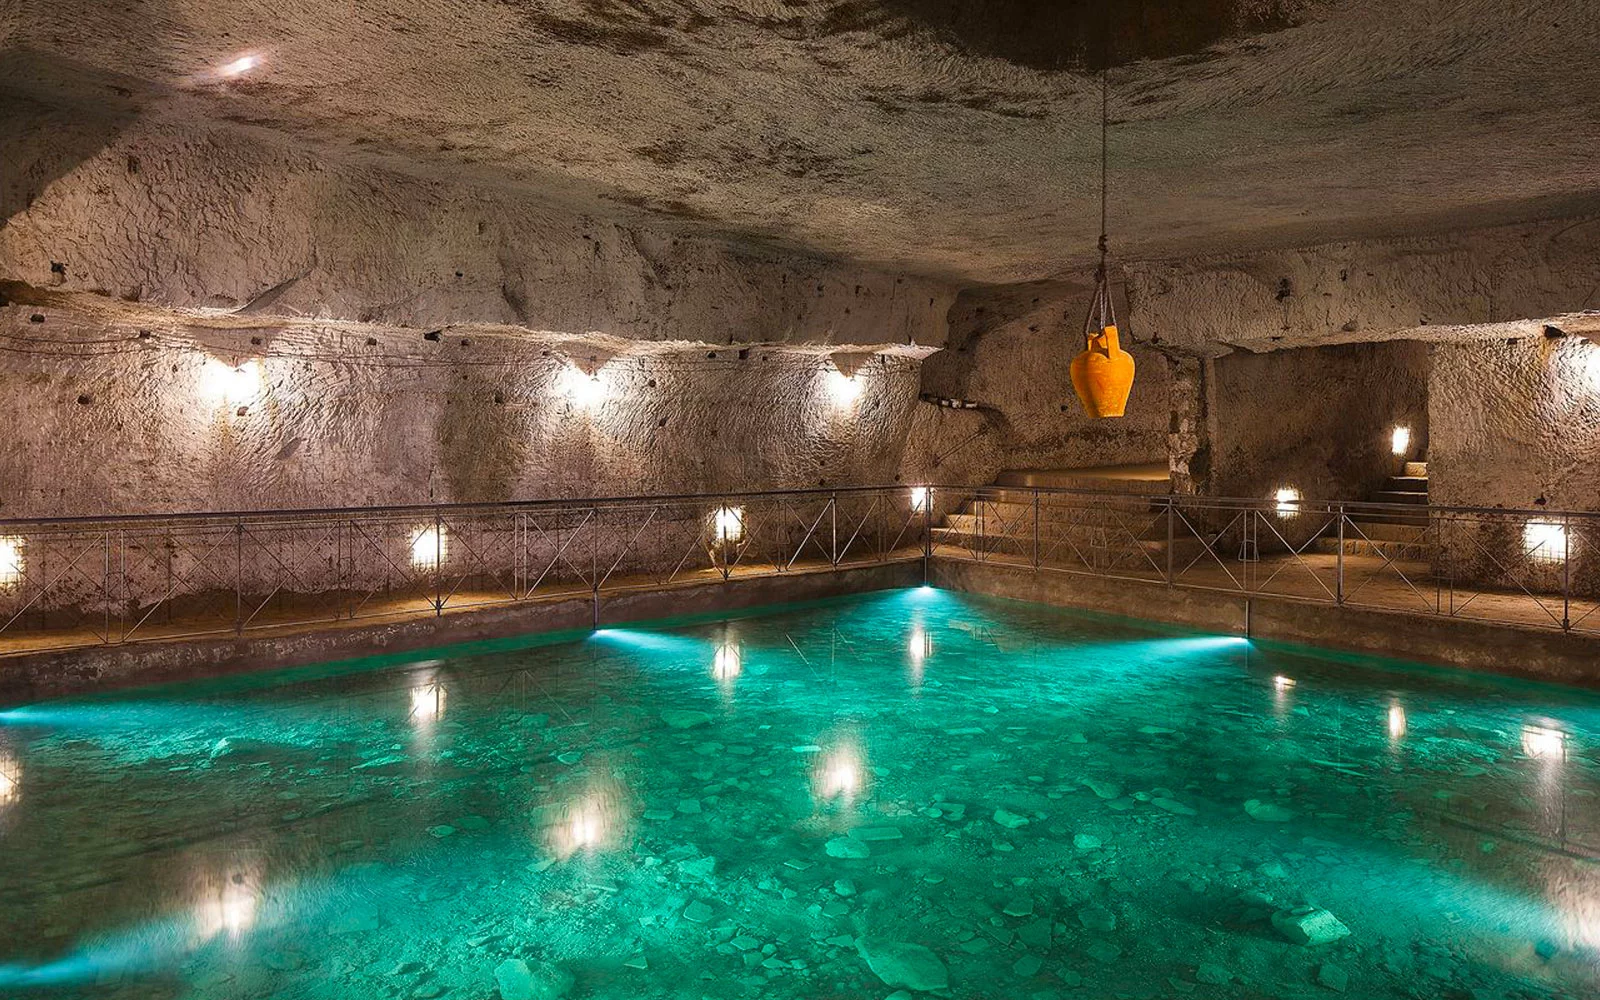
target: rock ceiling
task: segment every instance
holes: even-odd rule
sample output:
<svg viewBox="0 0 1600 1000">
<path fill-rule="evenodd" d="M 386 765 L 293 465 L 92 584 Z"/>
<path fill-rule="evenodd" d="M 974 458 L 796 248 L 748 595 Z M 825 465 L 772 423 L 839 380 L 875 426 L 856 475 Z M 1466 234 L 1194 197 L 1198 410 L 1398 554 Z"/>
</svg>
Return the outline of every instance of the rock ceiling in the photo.
<svg viewBox="0 0 1600 1000">
<path fill-rule="evenodd" d="M 90 114 L 123 105 L 152 127 L 199 122 L 279 134 L 337 157 L 379 162 L 442 181 L 467 180 L 625 215 L 650 212 L 689 226 L 976 283 L 1046 279 L 1080 266 L 1092 253 L 1097 228 L 1098 86 L 1094 70 L 1110 37 L 1112 248 L 1127 259 L 1212 254 L 1559 216 L 1596 208 L 1600 166 L 1600 0 L 1115 0 L 1107 27 L 1099 5 L 1047 0 L 404 0 L 375 3 L 262 0 L 15 0 L 0 17 L 0 87 Z M 248 56 L 253 68 L 224 80 L 217 68 Z"/>
</svg>

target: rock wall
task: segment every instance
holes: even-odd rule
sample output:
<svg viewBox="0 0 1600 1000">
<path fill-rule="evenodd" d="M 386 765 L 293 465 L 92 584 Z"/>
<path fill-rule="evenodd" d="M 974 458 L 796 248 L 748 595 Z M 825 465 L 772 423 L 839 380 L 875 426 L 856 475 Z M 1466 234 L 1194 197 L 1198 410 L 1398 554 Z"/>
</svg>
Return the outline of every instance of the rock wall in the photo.
<svg viewBox="0 0 1600 1000">
<path fill-rule="evenodd" d="M 1430 400 L 1430 483 L 1436 502 L 1465 506 L 1530 508 L 1542 500 L 1552 509 L 1600 509 L 1600 347 L 1580 338 L 1536 338 L 1436 346 Z"/>
<path fill-rule="evenodd" d="M 1414 455 L 1423 453 L 1429 436 L 1428 344 L 1398 341 L 1386 343 L 1300 349 L 1261 354 L 1235 353 L 1208 363 L 1207 407 L 1212 461 L 1205 491 L 1218 496 L 1264 498 L 1283 487 L 1296 489 L 1305 499 L 1364 499 L 1405 461 L 1391 454 L 1392 430 L 1399 425 L 1412 429 Z"/>
<path fill-rule="evenodd" d="M 240 328 L 92 323 L 45 306 L 12 304 L 0 311 L 0 419 L 13 429 L 0 456 L 0 516 L 37 516 L 661 494 L 893 481 L 918 397 L 918 360 L 899 354 L 854 354 L 854 377 L 847 379 L 825 349 L 788 346 L 735 347 L 562 338 L 505 327 L 459 326 L 440 333 L 314 321 Z"/>
<path fill-rule="evenodd" d="M 0 416 L 18 431 L 0 453 L 0 517 L 678 493 L 893 481 L 918 397 L 918 360 L 943 342 L 954 288 L 938 282 L 623 216 L 599 218 L 554 199 L 538 202 L 482 187 L 426 180 L 372 165 L 322 159 L 292 144 L 239 129 L 198 130 L 139 114 L 112 95 L 98 118 L 20 98 L 0 103 L 8 166 L 0 182 Z M 573 399 L 604 389 L 592 406 Z"/>
</svg>

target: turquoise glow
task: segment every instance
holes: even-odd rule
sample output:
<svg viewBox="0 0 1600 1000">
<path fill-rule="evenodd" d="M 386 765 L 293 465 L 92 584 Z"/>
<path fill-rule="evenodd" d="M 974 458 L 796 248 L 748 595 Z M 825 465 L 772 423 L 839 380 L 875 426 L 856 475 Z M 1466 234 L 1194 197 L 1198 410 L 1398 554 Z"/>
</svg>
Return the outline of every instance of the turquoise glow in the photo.
<svg viewBox="0 0 1600 1000">
<path fill-rule="evenodd" d="M 1600 700 L 1592 695 L 918 588 L 717 618 L 696 618 L 220 682 L 29 706 L 0 713 L 0 997 L 228 1000 L 236 998 L 497 997 L 496 970 L 509 960 L 571 977 L 571 999 L 887 997 L 896 991 L 887 942 L 927 946 L 948 978 L 947 998 L 1337 996 L 1320 979 L 1345 984 L 1344 997 L 1588 997 L 1600 991 Z M 1315 947 L 1291 943 L 1271 918 L 1302 904 L 1327 908 L 1351 935 Z"/>
</svg>

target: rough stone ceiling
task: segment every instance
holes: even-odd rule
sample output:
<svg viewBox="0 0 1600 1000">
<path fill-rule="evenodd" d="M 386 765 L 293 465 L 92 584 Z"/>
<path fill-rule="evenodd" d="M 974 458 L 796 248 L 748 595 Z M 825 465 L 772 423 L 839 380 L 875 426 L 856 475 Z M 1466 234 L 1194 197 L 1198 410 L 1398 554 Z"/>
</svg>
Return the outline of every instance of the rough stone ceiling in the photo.
<svg viewBox="0 0 1600 1000">
<path fill-rule="evenodd" d="M 1089 259 L 1097 229 L 1098 89 L 1085 65 L 1098 61 L 1099 6 L 1060 0 L 398 0 L 372 4 L 321 0 L 24 0 L 0 18 L 0 86 L 92 113 L 130 104 L 151 128 L 180 120 L 273 131 L 339 156 L 376 160 L 442 180 L 468 179 L 628 215 L 646 211 L 735 234 L 971 282 L 1006 282 L 1059 276 Z M 1600 191 L 1600 0 L 1112 0 L 1112 248 L 1126 259 L 1208 254 L 1471 226 L 1594 210 Z M 216 80 L 215 68 L 248 53 L 260 66 L 232 81 Z"/>
</svg>

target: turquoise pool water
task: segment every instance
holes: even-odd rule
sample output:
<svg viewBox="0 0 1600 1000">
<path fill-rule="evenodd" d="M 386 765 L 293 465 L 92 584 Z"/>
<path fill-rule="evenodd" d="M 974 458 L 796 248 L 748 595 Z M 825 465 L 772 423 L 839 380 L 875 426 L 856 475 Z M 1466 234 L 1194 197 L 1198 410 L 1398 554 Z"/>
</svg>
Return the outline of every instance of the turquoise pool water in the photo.
<svg viewBox="0 0 1600 1000">
<path fill-rule="evenodd" d="M 875 998 L 897 994 L 995 998 L 1146 997 L 1597 997 L 1600 989 L 1600 698 L 1587 694 L 1189 635 L 1035 606 L 914 590 L 671 627 L 617 629 L 560 641 L 33 706 L 0 714 L 0 995 L 114 998 Z"/>
</svg>

